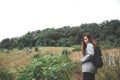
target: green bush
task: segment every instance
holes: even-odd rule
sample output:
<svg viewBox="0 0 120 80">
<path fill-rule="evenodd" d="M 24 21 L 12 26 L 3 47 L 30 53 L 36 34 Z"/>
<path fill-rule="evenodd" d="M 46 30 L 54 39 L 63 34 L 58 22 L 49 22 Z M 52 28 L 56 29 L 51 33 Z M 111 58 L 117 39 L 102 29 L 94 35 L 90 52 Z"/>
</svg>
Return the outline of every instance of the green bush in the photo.
<svg viewBox="0 0 120 80">
<path fill-rule="evenodd" d="M 4 67 L 0 66 L 0 80 L 14 80 L 14 78 L 12 74 L 9 69 Z"/>
<path fill-rule="evenodd" d="M 80 51 L 81 50 L 81 46 L 77 45 L 71 46 L 75 49 L 71 50 L 74 52 L 75 51 Z"/>
<path fill-rule="evenodd" d="M 66 48 L 63 48 L 62 52 L 62 56 L 63 55 L 69 56 L 70 55 L 70 51 Z"/>
<path fill-rule="evenodd" d="M 23 71 L 18 73 L 17 76 L 17 80 L 33 80 L 31 79 L 40 80 L 70 80 L 72 78 L 75 64 L 71 61 L 66 58 L 66 56 L 62 55 L 61 56 L 55 55 L 50 56 L 52 55 L 45 55 L 39 58 L 35 58 L 31 63 L 32 64 L 27 65 L 23 70 Z"/>
<path fill-rule="evenodd" d="M 35 53 L 37 54 L 34 54 L 33 58 L 40 58 L 40 57 L 39 53 Z"/>
</svg>

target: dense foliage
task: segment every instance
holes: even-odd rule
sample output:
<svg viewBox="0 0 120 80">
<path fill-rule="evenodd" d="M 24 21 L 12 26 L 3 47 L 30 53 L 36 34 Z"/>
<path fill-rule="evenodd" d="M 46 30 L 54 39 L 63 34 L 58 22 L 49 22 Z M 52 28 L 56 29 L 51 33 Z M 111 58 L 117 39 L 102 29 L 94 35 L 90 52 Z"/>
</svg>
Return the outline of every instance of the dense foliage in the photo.
<svg viewBox="0 0 120 80">
<path fill-rule="evenodd" d="M 8 68 L 1 66 L 0 67 L 0 80 L 13 80 L 14 79 L 13 75 Z"/>
<path fill-rule="evenodd" d="M 81 42 L 81 38 L 83 33 L 88 32 L 92 33 L 97 41 L 105 47 L 120 47 L 120 44 L 117 43 L 120 43 L 120 21 L 118 20 L 112 20 L 110 21 L 105 21 L 99 24 L 96 23 L 82 24 L 79 26 L 69 27 L 71 26 L 65 26 L 61 28 L 56 29 L 52 28 L 48 28 L 43 30 L 38 30 L 26 33 L 26 34 L 20 37 L 10 38 L 3 39 L 0 44 L 0 48 L 4 48 L 8 49 L 17 48 L 21 49 L 25 47 L 29 47 L 32 48 L 30 47 L 45 46 L 70 46 L 78 44 L 82 43 Z"/>
<path fill-rule="evenodd" d="M 74 70 L 75 64 L 73 64 L 73 62 L 68 58 L 68 54 L 69 54 L 67 50 L 66 49 L 64 50 L 63 51 L 61 56 L 55 55 L 44 55 L 41 57 L 35 57 L 35 59 L 30 63 L 32 64 L 27 65 L 22 71 L 21 69 L 17 75 L 17 80 L 70 80 L 72 79 Z"/>
</svg>

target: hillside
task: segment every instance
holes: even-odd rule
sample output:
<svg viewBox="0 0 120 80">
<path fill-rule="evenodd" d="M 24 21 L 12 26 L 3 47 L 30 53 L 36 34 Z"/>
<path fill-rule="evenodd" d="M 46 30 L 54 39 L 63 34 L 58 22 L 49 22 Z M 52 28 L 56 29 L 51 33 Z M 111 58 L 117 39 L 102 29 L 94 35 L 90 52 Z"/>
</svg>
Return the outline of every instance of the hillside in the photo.
<svg viewBox="0 0 120 80">
<path fill-rule="evenodd" d="M 73 45 L 80 45 L 81 41 L 82 34 L 86 32 L 90 32 L 94 37 L 103 47 L 107 48 L 112 47 L 112 48 L 115 47 L 120 47 L 120 44 L 117 43 L 120 43 L 120 21 L 118 20 L 112 20 L 110 21 L 105 21 L 99 24 L 96 23 L 82 24 L 79 26 L 65 26 L 61 28 L 56 29 L 52 28 L 48 28 L 43 30 L 38 30 L 30 32 L 28 32 L 24 35 L 20 37 L 11 38 L 9 39 L 10 38 L 3 39 L 0 43 L 0 48 L 3 49 L 11 49 L 16 48 L 21 49 L 25 47 L 30 47 L 30 48 L 34 47 L 43 46 L 55 46 L 59 47 L 62 46 L 67 46 L 69 47 Z"/>
</svg>

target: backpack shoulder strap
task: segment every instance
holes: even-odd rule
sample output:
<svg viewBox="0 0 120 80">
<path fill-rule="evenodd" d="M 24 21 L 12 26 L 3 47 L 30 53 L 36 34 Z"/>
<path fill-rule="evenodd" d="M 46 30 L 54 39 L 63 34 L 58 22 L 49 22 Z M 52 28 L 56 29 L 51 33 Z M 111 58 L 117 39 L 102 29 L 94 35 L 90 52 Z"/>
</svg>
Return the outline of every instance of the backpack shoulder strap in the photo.
<svg viewBox="0 0 120 80">
<path fill-rule="evenodd" d="M 95 50 L 93 51 L 95 51 L 95 55 L 103 56 L 102 55 L 101 48 L 97 46 L 96 46 Z"/>
</svg>

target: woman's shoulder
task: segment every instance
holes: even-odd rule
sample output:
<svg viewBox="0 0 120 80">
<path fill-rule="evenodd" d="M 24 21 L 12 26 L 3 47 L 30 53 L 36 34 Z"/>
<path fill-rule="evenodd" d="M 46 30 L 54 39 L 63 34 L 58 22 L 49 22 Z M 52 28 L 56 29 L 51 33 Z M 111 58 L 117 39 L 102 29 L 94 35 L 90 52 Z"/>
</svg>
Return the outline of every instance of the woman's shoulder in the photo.
<svg viewBox="0 0 120 80">
<path fill-rule="evenodd" d="M 89 43 L 86 45 L 93 46 L 93 44 L 91 43 Z"/>
<path fill-rule="evenodd" d="M 88 47 L 93 47 L 93 44 L 92 43 L 88 43 L 87 46 Z"/>
</svg>

